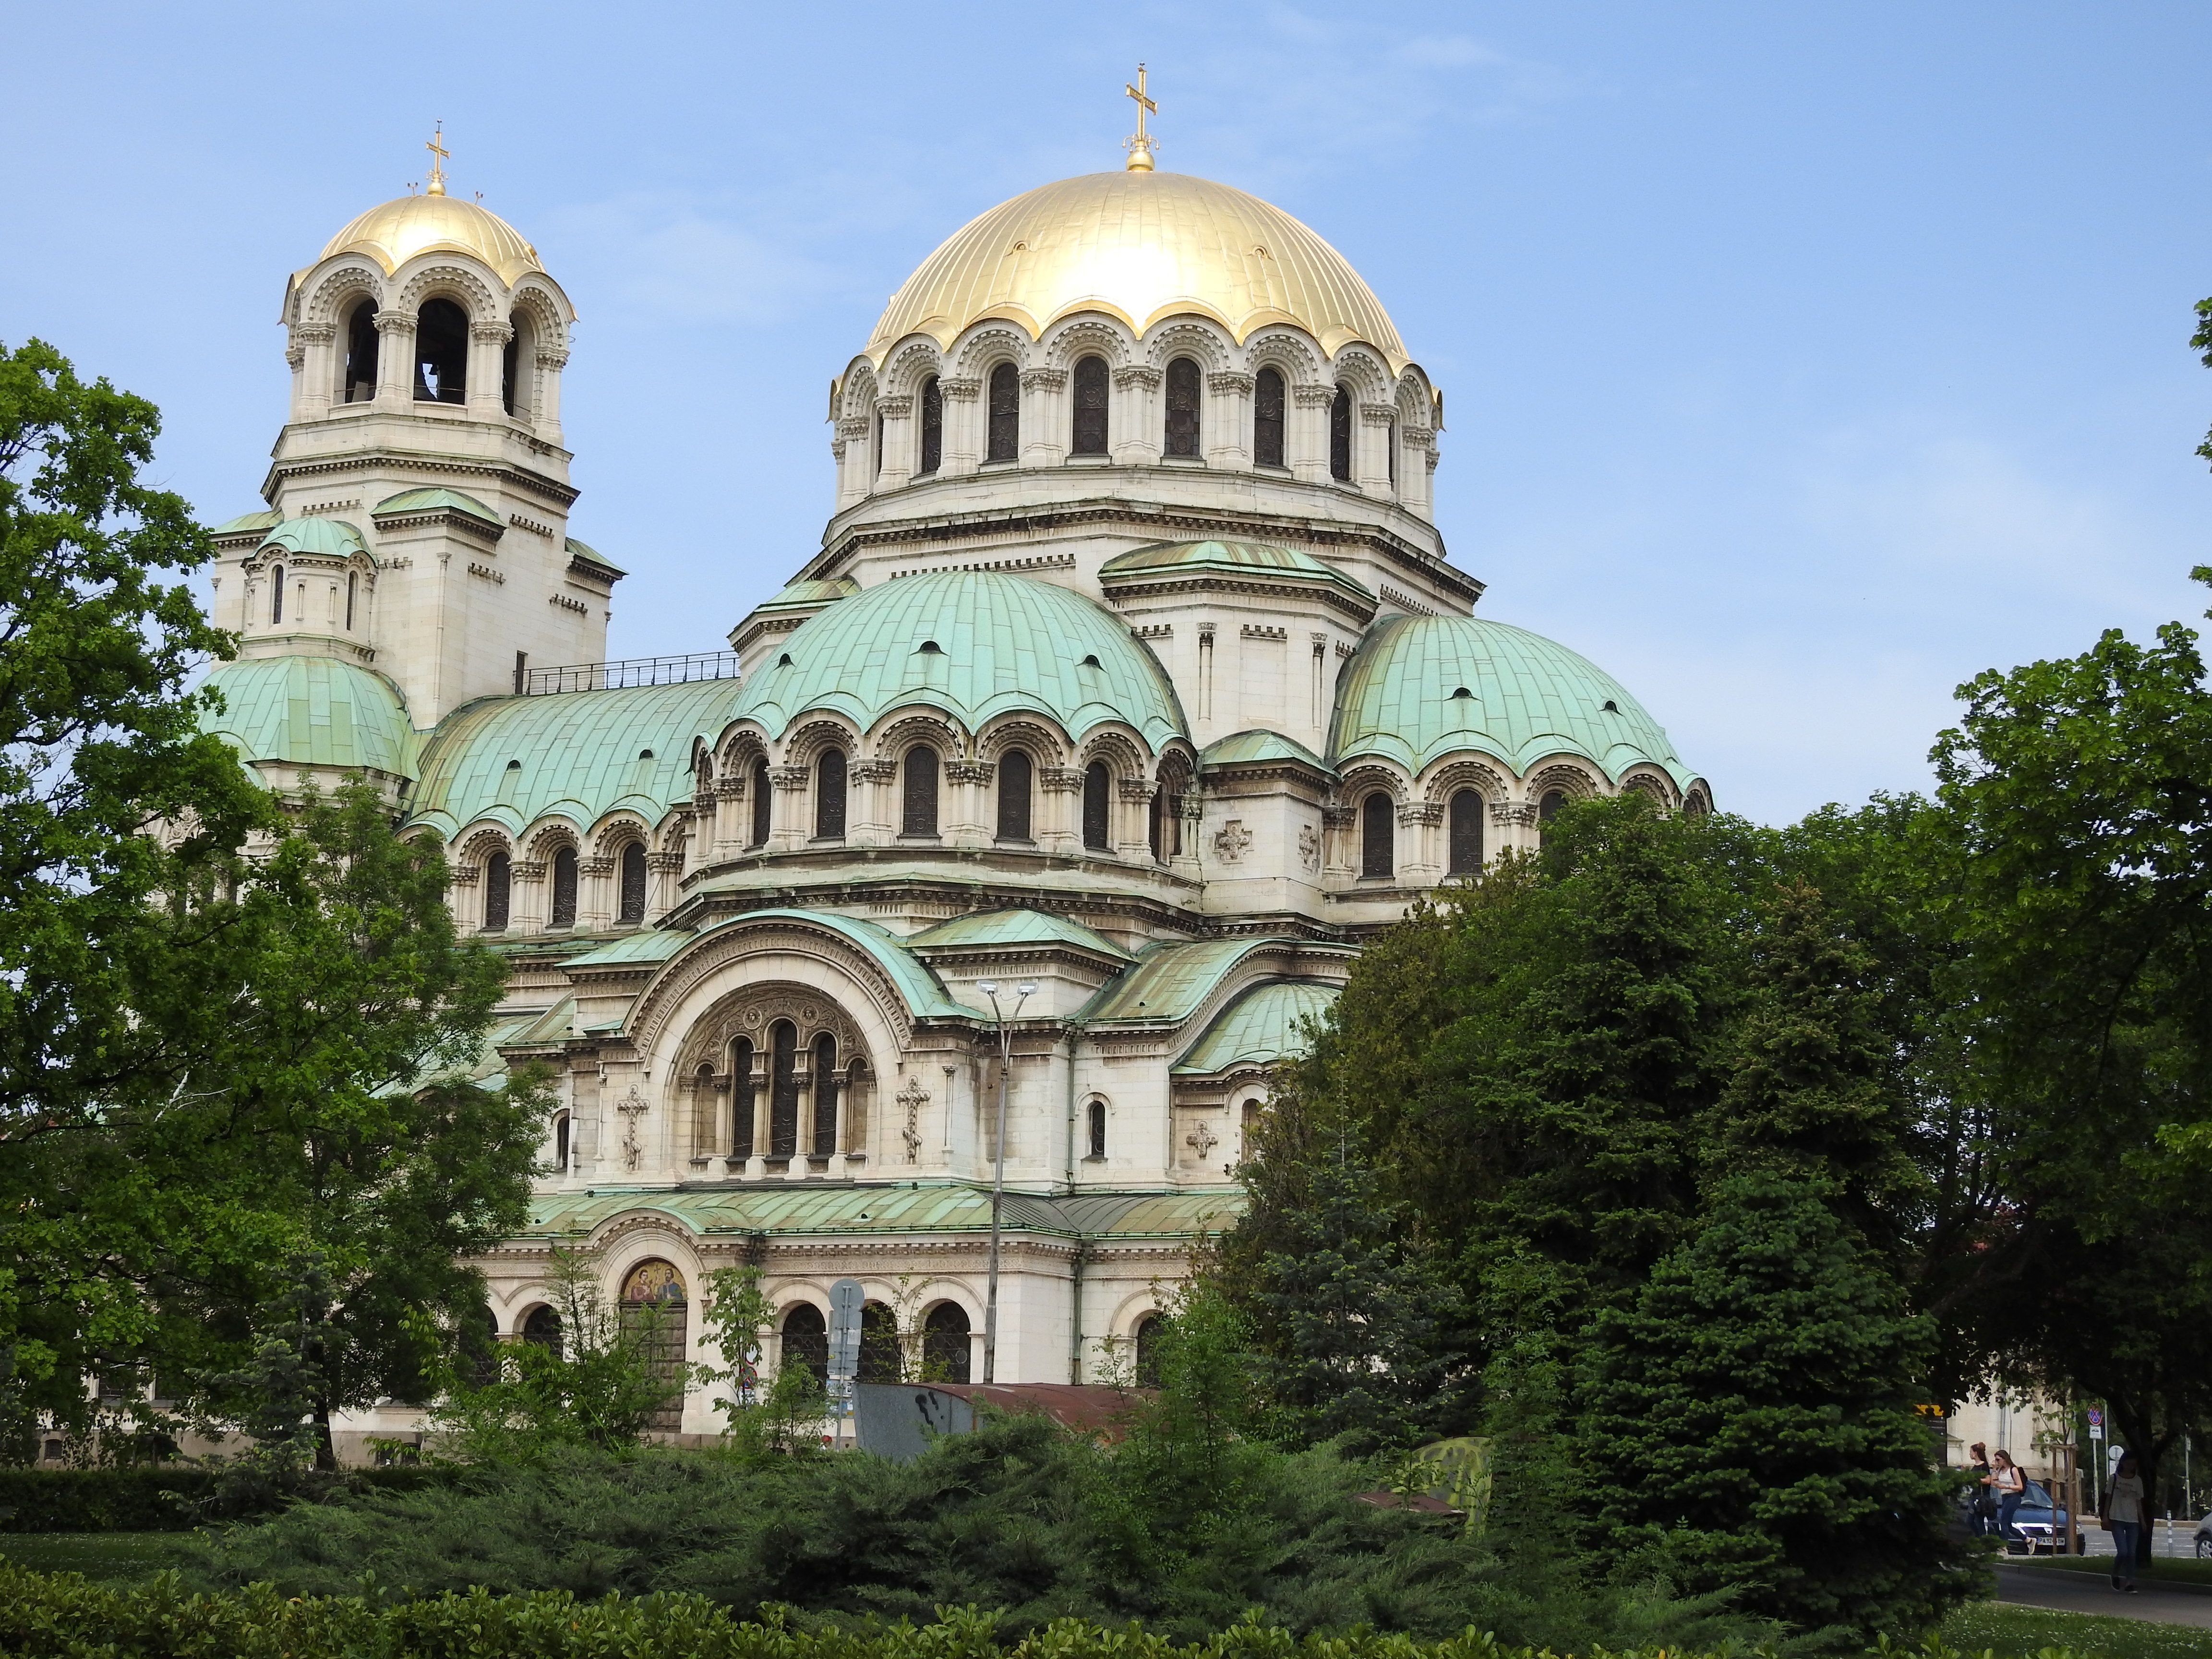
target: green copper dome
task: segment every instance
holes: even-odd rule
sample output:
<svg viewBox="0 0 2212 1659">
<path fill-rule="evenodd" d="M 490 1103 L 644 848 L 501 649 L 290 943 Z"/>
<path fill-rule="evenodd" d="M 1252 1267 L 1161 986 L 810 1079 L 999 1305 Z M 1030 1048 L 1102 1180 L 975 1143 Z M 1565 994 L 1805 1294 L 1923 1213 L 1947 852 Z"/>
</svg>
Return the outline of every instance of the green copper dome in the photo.
<svg viewBox="0 0 2212 1659">
<path fill-rule="evenodd" d="M 650 823 L 658 823 L 672 802 L 690 798 L 695 784 L 692 763 L 695 738 L 713 744 L 729 718 L 738 682 L 722 680 L 518 697 L 491 697 L 468 703 L 443 720 L 424 750 L 419 782 L 410 797 L 410 823 L 428 824 L 449 839 L 479 820 L 496 821 L 514 832 L 546 814 L 558 813 L 586 830 L 618 806 L 634 809 Z"/>
<path fill-rule="evenodd" d="M 302 553 L 342 558 L 368 555 L 368 544 L 356 527 L 344 521 L 319 517 L 304 517 L 283 520 L 269 530 L 256 550 L 264 556 L 283 552 Z"/>
<path fill-rule="evenodd" d="M 283 656 L 255 658 L 216 665 L 202 685 L 222 695 L 225 708 L 202 715 L 202 727 L 225 738 L 250 762 L 375 771 L 403 778 L 413 775 L 415 737 L 401 695 L 392 683 L 372 671 L 324 656 Z"/>
<path fill-rule="evenodd" d="M 1579 654 L 1553 641 L 1510 624 L 1465 617 L 1389 617 L 1371 629 L 1340 681 L 1329 758 L 1340 768 L 1359 755 L 1381 756 L 1416 772 L 1445 754 L 1471 750 L 1491 754 L 1521 775 L 1547 756 L 1568 752 L 1591 760 L 1614 783 L 1637 763 L 1654 763 L 1686 789 L 1698 775 L 1680 761 L 1665 731 L 1620 684 Z"/>
<path fill-rule="evenodd" d="M 813 616 L 748 670 L 734 717 L 758 721 L 774 739 L 808 711 L 834 711 L 865 732 L 893 709 L 917 705 L 938 708 L 972 732 L 1001 713 L 1024 709 L 1048 715 L 1073 738 L 1104 723 L 1120 721 L 1134 728 L 1155 750 L 1185 731 L 1181 710 L 1165 674 L 1124 624 L 1080 593 L 1044 582 L 990 572 L 947 571 L 892 579 Z"/>
</svg>

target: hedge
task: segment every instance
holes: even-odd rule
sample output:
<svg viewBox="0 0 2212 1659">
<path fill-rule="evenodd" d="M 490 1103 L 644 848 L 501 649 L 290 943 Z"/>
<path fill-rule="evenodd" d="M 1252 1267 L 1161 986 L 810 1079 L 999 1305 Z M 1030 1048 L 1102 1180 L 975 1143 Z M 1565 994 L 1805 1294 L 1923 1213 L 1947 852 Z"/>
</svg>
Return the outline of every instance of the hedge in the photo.
<svg viewBox="0 0 2212 1659">
<path fill-rule="evenodd" d="M 935 1623 L 798 1631 L 773 1613 L 765 1622 L 744 1621 L 702 1596 L 667 1595 L 580 1603 L 561 1591 L 496 1596 L 483 1591 L 380 1602 L 359 1597 L 285 1600 L 265 1584 L 233 1595 L 188 1595 L 173 1573 L 137 1589 L 113 1589 L 72 1575 L 40 1575 L 0 1563 L 0 1653 L 31 1659 L 1561 1659 L 1547 1650 L 1507 1649 L 1478 1632 L 1433 1644 L 1363 1632 L 1299 1639 L 1283 1629 L 1240 1623 L 1199 1644 L 1179 1645 L 1133 1626 L 1121 1629 L 1065 1620 L 1009 1647 L 997 1641 L 994 1614 L 941 1607 Z M 1933 1638 L 1920 1650 L 1881 1647 L 1884 1655 L 1963 1659 Z M 1674 1653 L 1592 1655 L 1589 1659 L 1729 1659 L 1729 1656 Z M 2073 1659 L 2069 1650 L 2044 1650 L 2037 1659 Z"/>
<path fill-rule="evenodd" d="M 203 1522 L 211 1513 L 220 1476 L 212 1469 L 191 1465 L 80 1469 L 0 1468 L 0 1532 L 184 1531 Z M 329 1479 L 331 1486 L 410 1491 L 440 1477 L 436 1471 L 405 1466 L 388 1468 L 349 1471 Z"/>
</svg>

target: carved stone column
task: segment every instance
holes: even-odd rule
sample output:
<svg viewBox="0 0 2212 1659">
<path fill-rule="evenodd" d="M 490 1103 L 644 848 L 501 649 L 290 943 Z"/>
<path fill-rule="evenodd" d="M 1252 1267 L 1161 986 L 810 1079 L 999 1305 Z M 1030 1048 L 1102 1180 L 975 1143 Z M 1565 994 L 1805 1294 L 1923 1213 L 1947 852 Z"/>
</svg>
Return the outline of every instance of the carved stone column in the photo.
<svg viewBox="0 0 2212 1659">
<path fill-rule="evenodd" d="M 1161 459 L 1164 438 L 1158 408 L 1158 393 L 1164 375 L 1160 368 L 1142 364 L 1123 366 L 1111 371 L 1115 395 L 1109 414 L 1112 455 L 1119 465 L 1154 465 Z"/>
<path fill-rule="evenodd" d="M 847 416 L 836 421 L 833 453 L 838 459 L 836 501 L 840 510 L 868 495 L 873 481 L 871 435 L 872 422 L 866 416 Z"/>
<path fill-rule="evenodd" d="M 985 848 L 994 844 L 995 826 L 991 811 L 990 787 L 996 773 L 994 763 L 976 761 L 950 761 L 944 765 L 945 796 L 940 804 L 940 836 L 948 847 Z"/>
<path fill-rule="evenodd" d="M 853 845 L 887 845 L 896 837 L 900 810 L 896 787 L 897 763 L 888 758 L 878 757 L 849 763 L 847 841 Z"/>
<path fill-rule="evenodd" d="M 675 905 L 685 860 L 684 844 L 680 840 L 675 847 L 647 853 L 647 866 L 653 889 L 647 915 L 647 925 L 653 925 L 655 919 L 666 914 Z"/>
<path fill-rule="evenodd" d="M 1381 499 L 1392 499 L 1395 493 L 1390 477 L 1391 463 L 1389 450 L 1393 436 L 1391 429 L 1396 413 L 1394 404 L 1364 403 L 1358 405 L 1354 434 L 1353 477 L 1363 493 Z"/>
<path fill-rule="evenodd" d="M 1432 519 L 1433 498 L 1432 476 L 1437 460 L 1434 428 L 1425 427 L 1404 427 L 1399 433 L 1401 453 L 1398 493 L 1402 504 L 1424 520 Z"/>
<path fill-rule="evenodd" d="M 611 927 L 617 908 L 611 884 L 617 861 L 611 857 L 592 857 L 579 859 L 579 893 L 578 927 L 593 931 Z"/>
<path fill-rule="evenodd" d="M 1133 860 L 1149 860 L 1152 857 L 1148 808 L 1158 787 L 1152 780 L 1141 776 L 1122 776 L 1116 781 L 1116 821 L 1111 827 L 1109 838 L 1119 856 Z"/>
<path fill-rule="evenodd" d="M 1300 483 L 1325 483 L 1329 481 L 1329 417 L 1335 394 L 1334 386 L 1301 384 L 1291 386 L 1291 409 L 1286 411 L 1286 461 Z"/>
<path fill-rule="evenodd" d="M 981 396 L 983 383 L 975 376 L 940 377 L 939 388 L 942 404 L 942 428 L 939 477 L 970 474 L 977 471 L 985 448 L 984 411 Z"/>
<path fill-rule="evenodd" d="M 1400 805 L 1395 814 L 1401 832 L 1401 845 L 1404 850 L 1400 860 L 1398 873 L 1401 881 L 1432 884 L 1442 878 L 1443 860 L 1438 856 L 1437 829 L 1444 817 L 1444 807 L 1439 803 L 1419 802 Z"/>
<path fill-rule="evenodd" d="M 416 366 L 416 317 L 413 313 L 380 307 L 374 319 L 379 336 L 377 405 L 388 410 L 403 411 L 411 407 Z"/>
<path fill-rule="evenodd" d="M 1205 380 L 1208 395 L 1201 424 L 1204 453 L 1209 465 L 1248 470 L 1253 465 L 1252 434 L 1254 375 L 1239 371 L 1210 373 Z"/>
<path fill-rule="evenodd" d="M 770 767 L 770 780 L 780 799 L 772 815 L 773 828 L 767 850 L 775 852 L 794 851 L 804 847 L 812 834 L 812 824 L 806 793 L 810 783 L 811 769 L 804 763 Z"/>
<path fill-rule="evenodd" d="M 1040 809 L 1032 827 L 1034 836 L 1045 853 L 1073 855 L 1081 850 L 1080 804 L 1085 775 L 1079 768 L 1040 767 L 1037 772 Z"/>
<path fill-rule="evenodd" d="M 1325 877 L 1329 879 L 1348 881 L 1354 878 L 1358 861 L 1357 833 L 1358 810 L 1352 806 L 1337 805 L 1324 807 L 1322 816 L 1325 847 Z"/>
<path fill-rule="evenodd" d="M 541 348 L 536 352 L 536 363 L 538 373 L 532 404 L 535 430 L 540 438 L 558 447 L 562 441 L 560 413 L 561 374 L 568 361 L 568 354 L 562 349 Z"/>
<path fill-rule="evenodd" d="M 1057 466 L 1066 460 L 1072 437 L 1066 390 L 1069 378 L 1067 370 L 1054 368 L 1032 368 L 1021 371 L 1020 459 L 1024 466 Z"/>
<path fill-rule="evenodd" d="M 1495 849 L 1489 857 L 1514 848 L 1533 851 L 1540 843 L 1538 833 L 1538 808 L 1532 803 L 1497 802 L 1491 805 L 1492 822 L 1497 832 Z"/>
<path fill-rule="evenodd" d="M 307 322 L 295 326 L 287 356 L 295 370 L 293 404 L 294 420 L 315 420 L 325 414 L 332 398 L 335 372 L 331 347 L 337 333 L 335 325 L 325 322 Z"/>
<path fill-rule="evenodd" d="M 916 458 L 916 441 L 912 422 L 914 399 L 911 396 L 878 397 L 876 409 L 882 423 L 879 438 L 881 453 L 877 461 L 874 487 L 880 491 L 902 488 L 909 481 Z"/>
<path fill-rule="evenodd" d="M 545 879 L 549 867 L 544 860 L 514 860 L 510 865 L 510 916 L 509 933 L 536 933 L 545 930 L 548 915 L 548 891 Z"/>
<path fill-rule="evenodd" d="M 467 374 L 466 407 L 471 418 L 486 421 L 498 420 L 504 416 L 503 379 L 504 345 L 513 337 L 513 327 L 502 322 L 476 321 L 471 324 Z"/>
</svg>

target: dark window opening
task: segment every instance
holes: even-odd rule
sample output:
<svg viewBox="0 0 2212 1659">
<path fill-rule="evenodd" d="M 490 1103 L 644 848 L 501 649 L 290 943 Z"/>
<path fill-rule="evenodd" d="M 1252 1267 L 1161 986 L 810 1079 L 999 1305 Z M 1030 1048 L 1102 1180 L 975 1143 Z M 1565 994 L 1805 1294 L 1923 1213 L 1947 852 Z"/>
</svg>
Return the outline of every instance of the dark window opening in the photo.
<svg viewBox="0 0 2212 1659">
<path fill-rule="evenodd" d="M 789 1021 L 778 1021 L 770 1031 L 770 1157 L 790 1158 L 798 1152 L 798 1090 L 796 1078 L 796 1029 Z"/>
<path fill-rule="evenodd" d="M 1093 1101 L 1088 1108 L 1088 1138 L 1089 1157 L 1103 1159 L 1106 1152 L 1107 1109 L 1104 1101 Z"/>
<path fill-rule="evenodd" d="M 1012 749 L 1003 755 L 998 764 L 998 837 L 1002 840 L 1027 841 L 1031 840 L 1033 775 L 1033 763 L 1025 751 Z"/>
<path fill-rule="evenodd" d="M 1389 794 L 1379 792 L 1368 796 L 1362 805 L 1362 878 L 1389 878 L 1394 874 L 1394 801 Z"/>
<path fill-rule="evenodd" d="M 934 750 L 923 744 L 909 750 L 903 761 L 903 804 L 902 834 L 909 836 L 933 837 L 938 834 L 939 803 L 939 758 Z"/>
<path fill-rule="evenodd" d="M 817 1036 L 812 1049 L 812 1151 L 815 1156 L 826 1158 L 836 1152 L 837 1108 L 836 1047 L 835 1039 L 826 1032 Z"/>
<path fill-rule="evenodd" d="M 347 327 L 347 347 L 341 401 L 346 403 L 366 403 L 373 400 L 377 390 L 379 356 L 379 332 L 375 325 L 376 304 L 372 301 L 362 301 L 351 313 Z"/>
<path fill-rule="evenodd" d="M 884 416 L 879 413 L 874 418 L 873 430 L 872 472 L 878 477 L 882 472 L 883 460 L 884 423 Z"/>
<path fill-rule="evenodd" d="M 1182 855 L 1183 809 L 1182 776 L 1178 773 L 1163 787 L 1165 798 L 1164 834 L 1166 857 L 1172 858 Z"/>
<path fill-rule="evenodd" d="M 468 317 L 457 304 L 441 297 L 426 301 L 417 315 L 415 399 L 458 404 L 465 403 L 469 328 Z"/>
<path fill-rule="evenodd" d="M 484 875 L 483 932 L 501 932 L 508 926 L 510 894 L 510 861 L 508 854 L 503 852 L 494 852 L 486 861 Z"/>
<path fill-rule="evenodd" d="M 1139 1322 L 1133 1334 L 1134 1351 L 1134 1380 L 1139 1387 L 1157 1388 L 1160 1386 L 1160 1364 L 1159 1341 L 1163 1322 L 1158 1316 L 1147 1316 Z"/>
<path fill-rule="evenodd" d="M 1563 791 L 1553 790 L 1544 794 L 1540 802 L 1538 814 L 1540 837 L 1543 826 L 1548 824 L 1567 804 L 1568 797 Z"/>
<path fill-rule="evenodd" d="M 769 837 L 771 805 L 771 784 L 768 763 L 763 759 L 755 761 L 751 769 L 750 787 L 752 791 L 750 846 L 756 847 L 764 845 Z"/>
<path fill-rule="evenodd" d="M 826 1386 L 829 1372 L 829 1336 L 823 1312 L 810 1304 L 800 1304 L 790 1310 L 782 1323 L 782 1364 L 799 1366 L 811 1375 L 817 1385 Z"/>
<path fill-rule="evenodd" d="M 891 1309 L 878 1302 L 865 1302 L 861 1313 L 860 1336 L 856 1380 L 862 1382 L 894 1383 L 901 1382 L 902 1358 L 896 1317 Z"/>
<path fill-rule="evenodd" d="M 618 921 L 621 925 L 641 925 L 645 919 L 647 906 L 647 854 L 642 843 L 632 841 L 624 847 L 620 860 L 620 908 Z"/>
<path fill-rule="evenodd" d="M 550 1306 L 539 1305 L 527 1316 L 520 1330 L 523 1340 L 550 1350 L 557 1358 L 562 1354 L 563 1335 L 562 1322 L 559 1314 Z"/>
<path fill-rule="evenodd" d="M 272 595 L 270 619 L 272 625 L 280 624 L 283 622 L 283 607 L 286 571 L 283 566 L 278 565 L 272 569 Z"/>
<path fill-rule="evenodd" d="M 1386 447 L 1386 461 L 1389 482 L 1395 489 L 1398 477 L 1398 457 L 1399 436 L 1397 422 L 1394 419 L 1389 428 Z"/>
<path fill-rule="evenodd" d="M 1148 805 L 1148 843 L 1155 860 L 1164 861 L 1166 856 L 1164 836 L 1164 793 L 1156 788 Z"/>
<path fill-rule="evenodd" d="M 1255 461 L 1257 465 L 1281 467 L 1285 464 L 1285 387 L 1282 374 L 1272 367 L 1259 370 L 1255 385 Z"/>
<path fill-rule="evenodd" d="M 750 1038 L 739 1037 L 733 1042 L 731 1058 L 732 1081 L 732 1158 L 749 1159 L 754 1155 L 754 1126 L 755 1091 L 753 1077 L 754 1046 Z"/>
<path fill-rule="evenodd" d="M 553 860 L 550 925 L 557 928 L 571 927 L 575 925 L 578 902 L 579 857 L 574 848 L 563 846 L 556 852 Z"/>
<path fill-rule="evenodd" d="M 1083 835 L 1085 848 L 1095 850 L 1106 850 L 1109 848 L 1109 773 L 1104 763 L 1094 762 L 1085 768 L 1082 811 Z"/>
<path fill-rule="evenodd" d="M 1188 357 L 1179 357 L 1170 362 L 1166 371 L 1166 416 L 1164 452 L 1168 456 L 1195 458 L 1200 454 L 1200 374 L 1198 364 Z"/>
<path fill-rule="evenodd" d="M 1002 362 L 993 369 L 988 380 L 988 447 L 985 459 L 989 462 L 1018 460 L 1019 437 L 1019 374 L 1015 364 Z"/>
<path fill-rule="evenodd" d="M 358 583 L 358 573 L 349 573 L 347 582 L 345 615 L 345 629 L 350 632 L 355 626 Z"/>
<path fill-rule="evenodd" d="M 520 330 L 512 331 L 502 349 L 501 371 L 501 397 L 504 411 L 512 417 L 516 412 L 518 371 L 521 342 Z"/>
<path fill-rule="evenodd" d="M 918 474 L 933 474 L 939 469 L 942 458 L 943 403 L 939 378 L 933 375 L 925 380 L 921 388 L 920 400 L 921 410 Z"/>
<path fill-rule="evenodd" d="M 1331 405 L 1329 434 L 1329 461 L 1331 479 L 1347 483 L 1352 477 L 1352 401 L 1347 389 L 1339 385 Z"/>
<path fill-rule="evenodd" d="M 926 1319 L 923 1340 L 923 1381 L 965 1384 L 969 1381 L 971 1356 L 970 1322 L 965 1310 L 956 1304 L 944 1303 L 931 1310 Z"/>
<path fill-rule="evenodd" d="M 564 1112 L 556 1118 L 555 1133 L 554 1166 L 556 1171 L 565 1174 L 568 1171 L 570 1164 L 571 1117 Z"/>
<path fill-rule="evenodd" d="M 1109 451 L 1109 370 L 1105 359 L 1094 356 L 1079 359 L 1073 370 L 1073 412 L 1072 453 L 1077 455 L 1107 456 Z"/>
<path fill-rule="evenodd" d="M 815 836 L 824 839 L 842 838 L 846 832 L 847 808 L 847 760 L 841 750 L 831 749 L 823 752 L 817 763 L 817 773 Z"/>
<path fill-rule="evenodd" d="M 1471 788 L 1460 790 L 1452 796 L 1449 805 L 1448 871 L 1452 874 L 1480 873 L 1484 866 L 1484 799 L 1479 792 Z"/>
</svg>

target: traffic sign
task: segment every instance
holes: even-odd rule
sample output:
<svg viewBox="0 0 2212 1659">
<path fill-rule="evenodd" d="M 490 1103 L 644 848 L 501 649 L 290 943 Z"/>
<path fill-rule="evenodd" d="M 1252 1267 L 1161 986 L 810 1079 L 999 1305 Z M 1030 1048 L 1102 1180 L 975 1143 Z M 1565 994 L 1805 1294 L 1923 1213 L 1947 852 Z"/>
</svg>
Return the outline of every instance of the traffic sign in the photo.
<svg viewBox="0 0 2212 1659">
<path fill-rule="evenodd" d="M 2091 1407 L 2087 1412 L 2088 1434 L 2090 1438 L 2101 1440 L 2104 1437 L 2104 1426 L 2103 1413 L 2100 1408 Z"/>
<path fill-rule="evenodd" d="M 830 1291 L 831 1315 L 829 1334 L 829 1373 L 830 1379 L 850 1381 L 858 1372 L 865 1291 L 860 1282 L 847 1277 L 836 1281 Z"/>
</svg>

